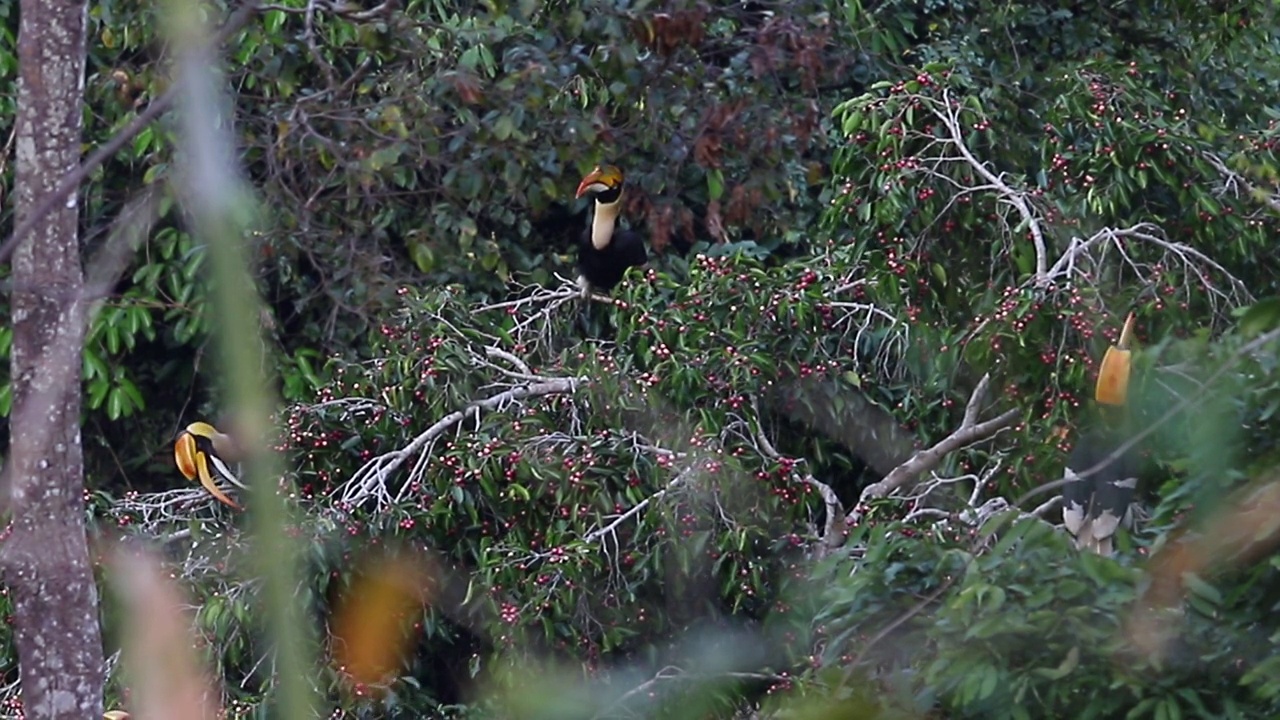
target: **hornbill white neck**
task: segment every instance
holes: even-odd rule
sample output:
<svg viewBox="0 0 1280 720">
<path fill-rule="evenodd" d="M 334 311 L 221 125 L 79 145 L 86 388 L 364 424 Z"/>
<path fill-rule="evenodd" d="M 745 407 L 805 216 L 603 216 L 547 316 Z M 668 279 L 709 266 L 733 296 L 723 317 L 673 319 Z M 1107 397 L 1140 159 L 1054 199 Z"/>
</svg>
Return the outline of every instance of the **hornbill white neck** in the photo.
<svg viewBox="0 0 1280 720">
<path fill-rule="evenodd" d="M 610 243 L 613 237 L 617 219 L 620 213 L 622 197 L 620 193 L 614 201 L 606 203 L 596 199 L 595 208 L 591 229 L 591 243 L 596 250 L 604 250 Z"/>
</svg>

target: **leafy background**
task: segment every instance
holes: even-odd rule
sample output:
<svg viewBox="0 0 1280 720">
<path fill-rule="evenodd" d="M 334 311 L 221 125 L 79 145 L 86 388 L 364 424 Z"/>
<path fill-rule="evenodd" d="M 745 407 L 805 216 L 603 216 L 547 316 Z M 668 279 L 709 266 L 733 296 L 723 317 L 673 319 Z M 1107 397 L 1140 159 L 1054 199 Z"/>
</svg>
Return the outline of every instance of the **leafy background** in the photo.
<svg viewBox="0 0 1280 720">
<path fill-rule="evenodd" d="M 324 661 L 310 678 L 331 709 L 354 716 L 451 715 L 865 717 L 1258 717 L 1277 712 L 1274 563 L 1221 564 L 1189 583 L 1177 639 L 1161 657 L 1137 654 L 1125 620 L 1151 580 L 1146 559 L 1175 542 L 1186 525 L 1231 505 L 1227 491 L 1274 480 L 1277 310 L 1274 10 L 1268 3 L 1021 3 L 1017 2 L 459 3 L 440 0 L 364 7 L 270 4 L 226 42 L 223 88 L 234 97 L 239 156 L 265 213 L 251 239 L 271 376 L 286 401 L 277 418 L 296 535 L 307 545 L 301 597 Z M 169 459 L 176 429 L 227 412 L 228 388 L 212 351 L 214 274 L 171 181 L 182 152 L 175 128 L 159 122 L 94 173 L 81 196 L 86 257 L 140 189 L 159 188 L 166 212 L 90 331 L 84 362 L 90 508 L 99 531 L 159 539 L 198 609 L 194 622 L 232 714 L 266 713 L 275 685 L 255 610 L 262 601 L 247 524 L 183 483 Z M 1143 521 L 1112 560 L 1075 554 L 1044 499 L 1015 501 L 1060 474 L 1064 455 L 1088 414 L 1097 361 L 1130 310 L 1139 318 L 1134 412 L 1146 427 Z M 607 159 L 627 170 L 627 220 L 647 233 L 655 259 L 602 307 L 616 331 L 610 342 L 580 335 L 568 277 L 587 206 L 569 196 L 582 172 Z M 85 146 L 98 146 L 165 92 L 170 82 L 154 8 L 110 1 L 92 5 Z M 426 563 L 434 594 L 406 611 L 407 650 L 377 687 L 355 681 L 334 637 L 339 599 L 389 547 Z M 915 453 L 950 436 L 984 375 L 991 377 L 982 417 L 1017 411 L 1009 429 L 947 457 L 915 484 L 878 499 L 863 493 Z M 0 70 L 15 70 L 16 7 L 1 4 Z M 14 87 L 0 79 L 0 136 L 12 137 Z M 859 520 L 836 539 L 825 489 Z M 9 703 L 16 707 L 16 658 L 1 636 Z M 119 643 L 114 607 L 106 605 L 109 651 Z M 127 702 L 129 681 L 117 673 L 111 696 Z M 1 195 L 14 183 L 6 152 Z"/>
</svg>

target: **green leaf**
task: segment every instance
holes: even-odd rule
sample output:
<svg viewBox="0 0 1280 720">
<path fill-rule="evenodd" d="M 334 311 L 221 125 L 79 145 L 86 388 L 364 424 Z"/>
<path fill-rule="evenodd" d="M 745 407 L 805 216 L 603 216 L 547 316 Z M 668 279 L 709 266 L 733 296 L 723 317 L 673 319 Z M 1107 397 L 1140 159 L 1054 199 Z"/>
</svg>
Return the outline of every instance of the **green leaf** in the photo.
<svg viewBox="0 0 1280 720">
<path fill-rule="evenodd" d="M 1239 326 L 1241 334 L 1247 339 L 1270 331 L 1280 326 L 1280 295 L 1259 301 L 1240 312 Z"/>
<path fill-rule="evenodd" d="M 1033 671 L 1038 675 L 1050 680 L 1059 680 L 1067 676 L 1079 665 L 1080 651 L 1078 646 L 1072 646 L 1063 660 L 1056 668 L 1040 668 Z"/>
<path fill-rule="evenodd" d="M 717 201 L 722 197 L 724 190 L 724 181 L 722 171 L 718 168 L 714 168 L 707 173 L 708 194 L 711 201 Z"/>
<path fill-rule="evenodd" d="M 1182 574 L 1182 579 L 1189 590 L 1197 596 L 1202 598 L 1209 602 L 1215 606 L 1219 606 L 1223 603 L 1223 598 L 1220 592 L 1212 585 L 1206 582 L 1194 573 L 1186 572 Z"/>
<path fill-rule="evenodd" d="M 141 393 L 133 382 L 126 378 L 119 378 L 119 389 L 129 402 L 129 409 L 127 414 L 132 414 L 133 409 L 140 410 L 145 409 L 145 402 Z"/>
<path fill-rule="evenodd" d="M 426 242 L 413 242 L 412 240 L 409 244 L 410 257 L 420 272 L 425 274 L 431 272 L 435 267 L 435 258 L 434 254 Z"/>
<path fill-rule="evenodd" d="M 496 139 L 500 141 L 505 141 L 511 137 L 516 128 L 515 122 L 511 116 L 503 114 L 499 117 L 492 127 L 492 131 Z"/>
</svg>

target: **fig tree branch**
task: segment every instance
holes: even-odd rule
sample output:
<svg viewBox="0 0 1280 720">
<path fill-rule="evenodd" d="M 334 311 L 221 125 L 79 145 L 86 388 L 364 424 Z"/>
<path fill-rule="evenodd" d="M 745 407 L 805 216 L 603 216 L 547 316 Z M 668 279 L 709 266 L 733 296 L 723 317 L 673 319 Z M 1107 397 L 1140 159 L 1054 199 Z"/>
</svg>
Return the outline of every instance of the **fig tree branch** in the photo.
<svg viewBox="0 0 1280 720">
<path fill-rule="evenodd" d="M 482 413 L 500 409 L 525 399 L 550 395 L 571 394 L 588 381 L 586 377 L 571 377 L 521 385 L 472 403 L 466 407 L 448 414 L 421 433 L 403 448 L 381 455 L 366 462 L 340 489 L 342 502 L 358 505 L 379 491 L 386 493 L 386 479 L 402 465 L 450 428 L 469 418 L 478 418 Z"/>
<path fill-rule="evenodd" d="M 948 454 L 991 437 L 1013 424 L 1022 412 L 1021 408 L 1013 408 L 994 418 L 983 422 L 977 421 L 990 381 L 990 375 L 986 373 L 974 390 L 966 407 L 961 424 L 956 430 L 931 447 L 919 451 L 888 474 L 884 479 L 867 487 L 862 491 L 858 506 L 845 517 L 848 525 L 856 525 L 861 521 L 864 507 L 871 501 L 885 496 L 907 485 L 938 466 Z"/>
</svg>

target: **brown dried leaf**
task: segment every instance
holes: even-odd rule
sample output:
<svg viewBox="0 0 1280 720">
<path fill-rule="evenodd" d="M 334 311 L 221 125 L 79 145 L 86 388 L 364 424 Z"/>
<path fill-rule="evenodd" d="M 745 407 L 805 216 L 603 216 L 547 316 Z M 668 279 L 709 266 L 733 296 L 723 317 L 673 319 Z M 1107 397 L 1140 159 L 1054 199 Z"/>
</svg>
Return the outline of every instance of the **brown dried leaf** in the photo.
<svg viewBox="0 0 1280 720">
<path fill-rule="evenodd" d="M 694 146 L 694 161 L 705 168 L 720 168 L 719 156 L 722 148 L 722 143 L 719 135 L 713 132 L 705 132 L 696 139 Z"/>
<path fill-rule="evenodd" d="M 648 218 L 652 211 L 653 204 L 648 194 L 638 188 L 633 188 L 629 186 L 624 196 L 625 200 L 625 214 L 629 217 L 639 217 Z"/>
<path fill-rule="evenodd" d="M 464 104 L 471 105 L 480 104 L 483 100 L 483 92 L 479 78 L 469 73 L 459 71 L 451 74 L 448 79 L 450 84 L 457 93 Z"/>
<path fill-rule="evenodd" d="M 692 243 L 696 241 L 695 228 L 695 218 L 693 212 L 685 207 L 680 207 L 678 222 L 680 229 L 681 235 L 687 242 Z"/>
<path fill-rule="evenodd" d="M 708 232 L 717 242 L 722 243 L 726 242 L 727 238 L 720 210 L 720 202 L 718 200 L 709 202 L 707 208 L 707 213 L 705 221 L 705 225 Z"/>
<path fill-rule="evenodd" d="M 655 252 L 662 252 L 669 244 L 672 231 L 672 212 L 670 206 L 666 205 L 659 207 L 651 207 L 647 217 L 647 221 L 650 232 L 650 242 Z"/>
<path fill-rule="evenodd" d="M 772 72 L 775 65 L 775 52 L 773 48 L 760 46 L 757 46 L 751 49 L 749 56 L 749 61 L 754 78 L 758 80 L 762 79 Z"/>
<path fill-rule="evenodd" d="M 725 214 L 726 219 L 731 225 L 738 226 L 745 225 L 753 212 L 753 208 L 745 185 L 738 184 L 730 192 Z"/>
</svg>

